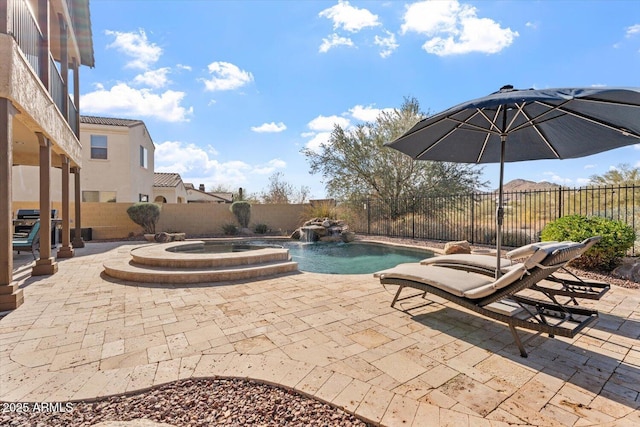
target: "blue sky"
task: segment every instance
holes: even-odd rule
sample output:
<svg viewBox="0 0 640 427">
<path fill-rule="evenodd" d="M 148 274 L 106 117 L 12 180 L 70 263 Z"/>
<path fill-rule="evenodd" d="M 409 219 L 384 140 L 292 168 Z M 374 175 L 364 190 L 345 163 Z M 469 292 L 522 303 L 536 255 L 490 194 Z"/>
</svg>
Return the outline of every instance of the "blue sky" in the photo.
<svg viewBox="0 0 640 427">
<path fill-rule="evenodd" d="M 308 186 L 314 199 L 326 196 L 321 175 L 309 175 L 309 165 L 300 151 L 326 141 L 335 122 L 347 128 L 363 121 L 373 121 L 380 110 L 399 107 L 405 97 L 417 97 L 424 112 L 435 113 L 466 100 L 492 93 L 507 83 L 519 88 L 540 88 L 594 86 L 640 86 L 640 1 L 458 1 L 416 2 L 392 1 L 285 1 L 91 0 L 91 14 L 96 67 L 81 69 L 81 114 L 144 120 L 155 144 L 155 171 L 180 173 L 184 181 L 236 190 L 240 187 L 253 194 L 267 189 L 269 176 L 278 171 L 294 187 Z M 506 165 L 504 182 L 517 178 L 576 186 L 584 185 L 590 175 L 603 173 L 622 162 L 640 167 L 640 144 L 580 159 L 521 162 Z M 484 165 L 484 178 L 497 187 L 498 166 Z"/>
</svg>

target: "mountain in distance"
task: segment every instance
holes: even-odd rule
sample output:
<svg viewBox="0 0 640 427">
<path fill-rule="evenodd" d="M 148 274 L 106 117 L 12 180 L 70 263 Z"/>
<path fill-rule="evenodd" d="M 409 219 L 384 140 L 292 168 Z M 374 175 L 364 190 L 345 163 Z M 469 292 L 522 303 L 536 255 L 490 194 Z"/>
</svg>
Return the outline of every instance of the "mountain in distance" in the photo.
<svg viewBox="0 0 640 427">
<path fill-rule="evenodd" d="M 545 181 L 537 182 L 521 179 L 515 179 L 503 185 L 504 192 L 518 192 L 540 190 L 555 189 L 562 186 L 558 184 L 552 183 Z"/>
</svg>

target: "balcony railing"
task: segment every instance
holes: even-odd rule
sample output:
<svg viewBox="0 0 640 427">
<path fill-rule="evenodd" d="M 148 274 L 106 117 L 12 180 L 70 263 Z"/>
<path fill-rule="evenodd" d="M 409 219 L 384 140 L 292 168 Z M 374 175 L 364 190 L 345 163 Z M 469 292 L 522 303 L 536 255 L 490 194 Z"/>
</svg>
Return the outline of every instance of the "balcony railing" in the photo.
<svg viewBox="0 0 640 427">
<path fill-rule="evenodd" d="M 70 101 L 65 109 L 64 100 L 69 96 L 65 91 L 64 80 L 59 71 L 59 63 L 54 60 L 50 52 L 45 51 L 41 48 L 43 37 L 41 31 L 33 14 L 25 0 L 13 0 L 8 2 L 11 7 L 11 18 L 9 34 L 13 36 L 32 68 L 34 72 L 41 82 L 48 81 L 48 91 L 52 99 L 76 136 L 80 135 L 77 123 L 77 107 Z M 43 75 L 46 71 L 41 69 L 40 57 L 48 58 L 49 64 L 49 75 L 46 80 Z M 70 13 L 73 9 L 71 0 L 66 0 Z"/>
<path fill-rule="evenodd" d="M 38 76 L 41 76 L 40 72 L 39 55 L 40 47 L 42 39 L 42 34 L 25 0 L 15 0 L 9 3 L 13 6 L 11 27 L 13 36 L 25 56 Z"/>
</svg>

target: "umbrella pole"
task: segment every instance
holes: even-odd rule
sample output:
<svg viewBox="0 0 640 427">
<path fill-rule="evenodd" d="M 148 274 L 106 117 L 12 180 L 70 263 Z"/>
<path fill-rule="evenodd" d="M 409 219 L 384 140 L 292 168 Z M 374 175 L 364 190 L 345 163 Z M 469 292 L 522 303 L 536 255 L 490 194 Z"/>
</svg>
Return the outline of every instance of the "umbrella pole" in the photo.
<svg viewBox="0 0 640 427">
<path fill-rule="evenodd" d="M 500 166 L 499 185 L 498 204 L 496 214 L 497 231 L 496 238 L 496 270 L 495 275 L 496 281 L 501 275 L 501 257 L 502 235 L 502 228 L 504 215 L 503 202 L 503 188 L 504 166 L 506 134 L 501 134 L 501 149 Z"/>
</svg>

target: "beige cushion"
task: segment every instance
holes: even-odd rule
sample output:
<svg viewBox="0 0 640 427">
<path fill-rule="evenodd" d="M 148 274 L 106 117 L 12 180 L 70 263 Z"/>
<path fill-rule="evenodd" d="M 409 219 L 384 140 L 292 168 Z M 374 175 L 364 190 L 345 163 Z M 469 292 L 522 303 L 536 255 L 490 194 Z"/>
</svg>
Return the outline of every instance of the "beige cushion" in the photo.
<svg viewBox="0 0 640 427">
<path fill-rule="evenodd" d="M 465 254 L 453 254 L 451 255 L 445 255 L 428 258 L 420 261 L 420 263 L 424 265 L 439 264 L 457 264 L 466 265 L 489 269 L 495 269 L 496 265 L 496 257 L 491 255 Z M 506 259 L 501 259 L 501 268 L 506 268 L 513 265 L 513 261 Z"/>
<path fill-rule="evenodd" d="M 489 276 L 444 267 L 432 266 L 425 266 L 418 263 L 406 263 L 374 274 L 374 276 L 383 279 L 401 279 L 413 281 L 430 285 L 460 297 L 466 297 L 465 293 L 492 283 L 493 279 Z"/>
</svg>

